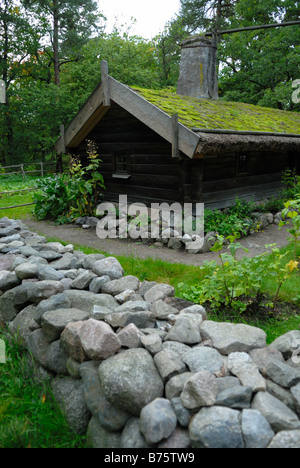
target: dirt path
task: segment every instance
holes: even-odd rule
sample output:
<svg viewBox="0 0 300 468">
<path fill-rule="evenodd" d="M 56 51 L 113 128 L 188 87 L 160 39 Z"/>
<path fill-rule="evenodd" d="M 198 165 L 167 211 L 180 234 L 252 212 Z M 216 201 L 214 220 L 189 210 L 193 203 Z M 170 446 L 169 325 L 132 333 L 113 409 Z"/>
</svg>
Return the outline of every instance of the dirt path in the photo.
<svg viewBox="0 0 300 468">
<path fill-rule="evenodd" d="M 167 262 L 194 265 L 201 265 L 206 261 L 210 261 L 218 258 L 214 252 L 203 254 L 190 254 L 185 251 L 177 251 L 166 248 L 158 248 L 153 246 L 149 246 L 132 240 L 110 239 L 99 239 L 96 234 L 95 229 L 84 230 L 75 226 L 69 225 L 56 226 L 52 222 L 46 221 L 37 222 L 30 218 L 24 220 L 29 229 L 50 238 L 56 237 L 68 243 L 84 245 L 96 249 L 101 250 L 116 256 L 131 256 L 143 259 L 149 258 L 160 259 Z M 249 254 L 239 250 L 238 259 L 244 256 L 253 257 L 264 252 L 266 244 L 270 244 L 277 243 L 278 247 L 286 246 L 288 234 L 284 229 L 280 232 L 277 225 L 271 225 L 262 232 L 257 233 L 247 238 L 241 240 L 241 244 L 249 250 Z"/>
</svg>

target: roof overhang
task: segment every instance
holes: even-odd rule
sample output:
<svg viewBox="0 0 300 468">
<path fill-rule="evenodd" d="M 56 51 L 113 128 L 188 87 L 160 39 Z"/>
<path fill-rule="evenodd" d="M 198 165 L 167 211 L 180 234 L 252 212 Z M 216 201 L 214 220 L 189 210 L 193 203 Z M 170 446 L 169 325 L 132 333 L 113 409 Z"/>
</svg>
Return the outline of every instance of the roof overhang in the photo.
<svg viewBox="0 0 300 468">
<path fill-rule="evenodd" d="M 65 131 L 64 136 L 64 142 L 62 135 L 58 140 L 55 147 L 58 154 L 63 153 L 65 148 L 76 148 L 86 137 L 93 128 L 104 116 L 108 111 L 111 105 L 106 105 L 110 100 L 119 105 L 132 115 L 138 119 L 170 143 L 175 145 L 174 138 L 174 122 L 171 116 L 164 112 L 131 89 L 109 76 L 102 78 L 102 83 L 96 89 L 86 102 Z M 179 123 L 176 134 L 178 149 L 188 157 L 193 158 L 200 139 L 197 134 L 183 125 Z"/>
<path fill-rule="evenodd" d="M 58 154 L 64 153 L 67 148 L 77 148 L 90 132 L 101 120 L 110 109 L 112 101 L 120 106 L 166 140 L 173 145 L 172 156 L 178 156 L 180 152 L 190 158 L 215 157 L 225 152 L 231 151 L 274 151 L 278 152 L 295 151 L 300 151 L 300 135 L 296 134 L 253 132 L 230 130 L 211 130 L 194 128 L 190 129 L 178 122 L 177 118 L 166 113 L 129 87 L 124 85 L 108 75 L 107 63 L 103 61 L 101 67 L 101 84 L 97 87 L 56 143 L 55 148 Z"/>
<path fill-rule="evenodd" d="M 300 152 L 300 135 L 294 134 L 290 134 L 259 132 L 253 132 L 222 130 L 205 130 L 195 129 L 195 131 L 199 137 L 199 143 L 196 151 L 195 158 L 210 157 L 214 157 L 221 155 L 225 152 L 250 151 L 262 152 L 267 151 L 273 151 L 277 153 L 291 151 Z"/>
</svg>

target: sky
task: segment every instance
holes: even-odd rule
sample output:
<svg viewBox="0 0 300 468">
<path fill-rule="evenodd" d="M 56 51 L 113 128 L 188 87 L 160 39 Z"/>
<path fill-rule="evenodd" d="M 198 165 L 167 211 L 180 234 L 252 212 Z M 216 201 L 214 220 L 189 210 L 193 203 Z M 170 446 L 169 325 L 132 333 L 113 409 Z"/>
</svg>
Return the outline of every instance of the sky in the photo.
<svg viewBox="0 0 300 468">
<path fill-rule="evenodd" d="M 98 0 L 100 10 L 107 18 L 107 32 L 110 33 L 117 22 L 118 27 L 123 24 L 131 25 L 131 17 L 135 18 L 136 22 L 132 27 L 129 32 L 130 35 L 137 35 L 145 38 L 150 39 L 159 34 L 163 29 L 166 23 L 179 12 L 180 4 L 180 0 L 107 0 Z M 122 27 L 122 31 L 127 29 Z"/>
</svg>

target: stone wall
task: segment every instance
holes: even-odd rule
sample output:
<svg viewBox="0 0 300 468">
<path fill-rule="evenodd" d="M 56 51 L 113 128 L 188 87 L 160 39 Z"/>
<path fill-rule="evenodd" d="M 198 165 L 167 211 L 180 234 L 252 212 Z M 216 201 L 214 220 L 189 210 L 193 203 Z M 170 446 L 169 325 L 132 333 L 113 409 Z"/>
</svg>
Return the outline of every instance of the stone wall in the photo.
<svg viewBox="0 0 300 468">
<path fill-rule="evenodd" d="M 0 226 L 0 320 L 8 324 L 10 330 L 30 349 L 39 369 L 39 378 L 50 378 L 55 396 L 65 413 L 70 426 L 76 433 L 87 434 L 88 446 L 98 448 L 217 448 L 300 447 L 300 369 L 297 351 L 300 345 L 300 330 L 291 331 L 266 347 L 266 335 L 262 330 L 242 324 L 218 323 L 209 320 L 203 307 L 175 298 L 172 286 L 144 281 L 132 276 L 124 276 L 123 268 L 115 258 L 74 252 L 71 245 L 65 247 L 58 243 L 46 243 L 46 239 L 31 232 L 20 222 L 1 218 Z"/>
<path fill-rule="evenodd" d="M 182 232 L 182 218 L 180 214 L 173 222 L 168 221 L 164 223 L 157 221 L 157 227 L 160 234 L 156 237 L 152 237 L 151 226 L 148 222 L 141 228 L 139 232 L 135 231 L 135 235 L 134 239 L 139 242 L 161 248 L 165 247 L 174 250 L 184 250 L 188 253 L 193 254 L 197 254 L 208 253 L 217 240 L 217 232 L 209 232 L 203 237 L 196 234 L 186 232 Z M 266 229 L 270 225 L 274 224 L 278 225 L 282 219 L 282 213 L 278 212 L 275 216 L 271 213 L 261 213 L 257 212 L 253 214 L 252 219 L 248 219 L 247 237 L 259 231 Z M 104 229 L 108 229 L 108 223 L 110 223 L 110 230 L 107 230 L 107 236 L 113 238 L 131 238 L 130 229 L 131 217 L 127 221 L 121 222 L 115 218 L 115 215 L 105 216 L 107 225 Z M 95 228 L 98 235 L 97 225 L 101 218 L 84 216 L 77 219 L 75 223 L 85 229 Z M 179 228 L 175 225 L 177 221 Z M 103 226 L 100 227 L 102 232 Z M 192 219 L 196 222 L 196 218 Z"/>
</svg>

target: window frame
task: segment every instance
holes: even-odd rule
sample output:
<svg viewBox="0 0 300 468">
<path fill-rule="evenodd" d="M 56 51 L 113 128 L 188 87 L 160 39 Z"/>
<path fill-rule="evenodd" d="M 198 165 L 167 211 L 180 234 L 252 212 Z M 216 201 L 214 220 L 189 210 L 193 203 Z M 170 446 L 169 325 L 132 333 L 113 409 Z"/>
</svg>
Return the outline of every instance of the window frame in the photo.
<svg viewBox="0 0 300 468">
<path fill-rule="evenodd" d="M 131 177 L 131 173 L 130 154 L 121 152 L 119 153 L 115 153 L 113 156 L 113 172 L 112 177 L 115 178 L 124 179 L 128 179 Z M 123 161 L 118 161 L 121 157 Z M 120 166 L 124 167 L 122 168 L 124 169 L 120 169 Z"/>
<path fill-rule="evenodd" d="M 245 175 L 249 174 L 249 154 L 245 153 L 238 153 L 236 159 L 236 174 L 237 176 L 241 175 Z"/>
</svg>

